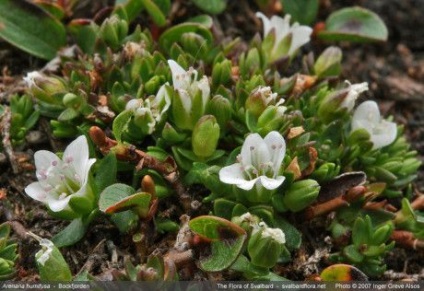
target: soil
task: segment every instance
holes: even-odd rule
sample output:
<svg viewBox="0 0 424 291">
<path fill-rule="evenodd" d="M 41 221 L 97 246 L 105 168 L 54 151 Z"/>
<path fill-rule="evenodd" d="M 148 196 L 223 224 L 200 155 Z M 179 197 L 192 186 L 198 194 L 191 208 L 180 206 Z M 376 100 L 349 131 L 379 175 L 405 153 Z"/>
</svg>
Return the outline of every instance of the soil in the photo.
<svg viewBox="0 0 424 291">
<path fill-rule="evenodd" d="M 349 79 L 351 83 L 368 82 L 370 89 L 362 98 L 378 100 L 384 115 L 392 115 L 398 123 L 405 125 L 406 135 L 422 161 L 424 161 L 424 31 L 421 27 L 424 16 L 424 0 L 382 0 L 338 1 L 323 0 L 320 7 L 319 20 L 323 21 L 333 11 L 344 6 L 358 5 L 371 9 L 383 18 L 389 29 L 389 39 L 387 43 L 367 44 L 337 43 L 343 50 L 343 68 L 342 79 Z M 39 250 L 38 243 L 24 235 L 26 231 L 30 231 L 42 237 L 50 238 L 67 224 L 50 217 L 43 206 L 26 197 L 24 187 L 34 180 L 32 156 L 35 151 L 42 148 L 55 150 L 63 147 L 63 143 L 52 138 L 48 133 L 46 122 L 42 120 L 34 132 L 35 137 L 22 147 L 14 149 L 16 159 L 13 163 L 0 152 L 0 222 L 10 221 L 14 230 L 12 235 L 19 245 L 18 271 L 14 280 L 33 281 L 38 279 L 33 255 Z M 86 271 L 100 279 L 111 279 L 111 269 L 123 269 L 124 258 L 140 259 L 134 256 L 135 250 L 130 238 L 121 235 L 113 225 L 102 217 L 96 220 L 82 241 L 71 247 L 63 248 L 62 252 L 74 275 Z M 44 62 L 31 56 L 0 40 L 0 67 L 2 71 L 0 78 L 0 103 L 7 103 L 12 93 L 22 93 L 24 89 L 21 79 L 25 73 L 42 67 Z M 228 1 L 228 9 L 214 19 L 216 25 L 214 33 L 220 38 L 241 36 L 243 40 L 248 40 L 261 29 L 261 24 L 254 16 L 257 8 L 253 1 Z M 304 280 L 306 276 L 320 271 L 326 264 L 316 263 L 314 259 L 324 257 L 328 247 L 323 233 L 315 233 L 309 228 L 305 228 L 304 245 L 294 256 L 293 262 L 279 269 L 281 275 L 293 280 Z M 388 270 L 380 280 L 424 279 L 424 252 L 399 248 L 395 248 L 387 257 Z M 171 19 L 176 22 L 201 13 L 196 7 L 186 1 L 175 1 Z M 180 274 L 182 280 L 219 279 L 237 279 L 234 274 L 225 272 L 209 277 L 205 274 L 188 268 Z M 156 252 L 163 253 L 174 243 L 175 237 L 170 235 L 163 237 L 153 237 L 146 253 Z M 424 193 L 424 168 L 420 167 L 413 191 Z M 316 55 L 330 43 L 320 43 L 316 38 L 308 49 L 313 49 Z M 201 194 L 201 189 L 190 189 L 193 196 Z M 170 210 L 174 201 L 170 201 L 162 208 Z M 172 215 L 179 216 L 179 210 L 174 210 Z M 271 9 L 279 10 L 278 4 Z"/>
</svg>

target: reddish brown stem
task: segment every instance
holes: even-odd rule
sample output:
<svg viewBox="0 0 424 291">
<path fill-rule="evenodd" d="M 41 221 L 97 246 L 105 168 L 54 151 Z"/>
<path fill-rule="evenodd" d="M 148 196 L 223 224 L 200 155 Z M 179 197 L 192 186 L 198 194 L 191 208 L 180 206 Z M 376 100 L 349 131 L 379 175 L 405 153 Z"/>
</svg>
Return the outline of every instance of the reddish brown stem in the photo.
<svg viewBox="0 0 424 291">
<path fill-rule="evenodd" d="M 407 248 L 410 248 L 415 250 L 420 249 L 424 249 L 424 240 L 420 240 L 416 238 L 415 238 L 414 234 L 408 231 L 400 230 L 394 230 L 391 236 L 391 239 L 395 241 L 396 243 L 397 244 Z"/>
<path fill-rule="evenodd" d="M 179 178 L 177 166 L 173 158 L 169 156 L 165 161 L 161 161 L 136 148 L 135 146 L 122 144 L 106 136 L 103 130 L 96 126 L 92 126 L 89 131 L 90 137 L 102 153 L 102 154 L 107 155 L 112 149 L 112 148 L 118 159 L 134 163 L 136 164 L 136 169 L 140 170 L 145 167 L 155 170 L 160 173 L 161 173 L 165 180 L 173 187 L 180 199 L 182 205 L 187 212 L 191 209 L 191 198 L 187 193 Z"/>
</svg>

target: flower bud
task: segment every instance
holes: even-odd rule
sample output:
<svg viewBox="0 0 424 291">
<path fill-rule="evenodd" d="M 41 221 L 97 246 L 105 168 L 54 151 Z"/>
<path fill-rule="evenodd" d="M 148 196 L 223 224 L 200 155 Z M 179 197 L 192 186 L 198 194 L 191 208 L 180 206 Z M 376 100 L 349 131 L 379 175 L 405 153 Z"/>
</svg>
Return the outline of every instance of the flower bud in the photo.
<svg viewBox="0 0 424 291">
<path fill-rule="evenodd" d="M 156 75 L 157 76 L 154 76 L 149 80 L 145 83 L 145 87 L 144 87 L 146 94 L 151 95 L 156 93 L 159 89 L 161 85 L 161 77 Z"/>
<path fill-rule="evenodd" d="M 209 48 L 207 42 L 204 37 L 196 33 L 192 32 L 189 32 L 182 34 L 181 40 L 181 44 L 185 52 L 190 54 L 199 58 L 203 58 L 209 50 Z"/>
<path fill-rule="evenodd" d="M 339 172 L 341 167 L 333 163 L 332 163 L 327 162 L 323 164 L 317 169 L 312 173 L 311 177 L 321 182 L 325 182 L 330 180 L 336 176 Z"/>
<path fill-rule="evenodd" d="M 82 97 L 77 95 L 73 93 L 68 93 L 64 95 L 63 99 L 63 103 L 66 107 L 71 108 L 77 110 L 82 106 L 84 101 Z"/>
<path fill-rule="evenodd" d="M 346 111 L 349 112 L 354 108 L 356 100 L 360 94 L 368 89 L 368 85 L 366 82 L 358 84 L 350 84 L 347 80 L 348 87 L 340 89 L 328 95 L 323 101 L 320 106 L 318 110 L 318 115 L 327 123 L 333 120 L 341 117 Z"/>
<path fill-rule="evenodd" d="M 220 134 L 220 128 L 215 117 L 212 115 L 206 115 L 200 118 L 193 130 L 192 139 L 192 145 L 193 151 L 195 155 L 202 158 L 206 158 L 211 156 L 215 152 L 218 142 Z"/>
<path fill-rule="evenodd" d="M 260 219 L 255 215 L 253 215 L 249 212 L 247 212 L 239 216 L 234 217 L 230 220 L 234 223 L 240 226 L 248 232 L 250 232 L 252 228 L 252 227 L 256 226 L 260 223 Z"/>
<path fill-rule="evenodd" d="M 247 55 L 240 64 L 240 67 L 242 75 L 252 76 L 260 72 L 261 72 L 261 61 L 260 54 L 257 48 L 253 48 L 248 51 Z"/>
<path fill-rule="evenodd" d="M 215 116 L 216 119 L 220 127 L 220 128 L 225 129 L 232 116 L 232 109 L 231 102 L 226 98 L 220 95 L 215 95 L 212 99 L 208 104 L 207 106 L 206 113 Z"/>
<path fill-rule="evenodd" d="M 182 133 L 177 132 L 175 128 L 170 124 L 167 121 L 167 124 L 166 122 L 162 131 L 162 136 L 167 142 L 174 143 L 178 143 L 186 139 L 186 135 Z"/>
<path fill-rule="evenodd" d="M 60 80 L 58 78 L 48 77 L 36 71 L 35 71 L 27 74 L 27 75 L 24 79 L 28 87 L 29 91 L 35 98 L 47 103 L 59 105 L 60 103 L 59 99 L 55 98 L 58 94 L 64 94 L 67 90 L 65 84 Z"/>
<path fill-rule="evenodd" d="M 262 267 L 266 268 L 270 268 L 274 266 L 279 258 L 282 252 L 285 241 L 285 236 L 281 229 L 277 228 L 271 228 L 267 227 L 264 223 L 259 223 L 258 229 L 255 233 L 255 229 L 248 243 L 248 252 L 251 259 L 252 264 Z"/>
<path fill-rule="evenodd" d="M 32 233 L 27 233 L 31 236 L 37 240 L 42 248 L 42 249 L 35 254 L 36 263 L 39 271 L 40 279 L 43 281 L 72 281 L 72 275 L 68 265 L 64 259 L 58 248 L 54 245 L 52 241 L 39 237 Z"/>
<path fill-rule="evenodd" d="M 274 130 L 278 130 L 282 125 L 284 121 L 283 117 L 286 110 L 286 107 L 282 106 L 268 106 L 265 110 L 260 116 L 257 124 L 258 130 L 261 134 L 265 134 Z"/>
<path fill-rule="evenodd" d="M 212 77 L 212 85 L 215 89 L 216 88 L 220 85 L 224 85 L 228 83 L 231 79 L 232 73 L 232 66 L 231 61 L 227 60 L 224 60 L 223 62 L 217 63 L 213 66 Z"/>
<path fill-rule="evenodd" d="M 259 86 L 250 94 L 246 101 L 245 106 L 248 112 L 254 116 L 254 117 L 259 118 L 262 113 L 270 106 L 268 105 L 273 105 L 281 107 L 285 112 L 286 107 L 280 106 L 284 102 L 284 98 L 278 98 L 278 94 L 272 92 L 270 87 Z M 268 122 L 267 118 L 264 122 Z"/>
<path fill-rule="evenodd" d="M 340 74 L 341 70 L 342 51 L 338 47 L 332 46 L 326 49 L 318 58 L 314 65 L 314 70 L 315 74 L 320 78 L 328 77 L 333 76 L 337 76 Z"/>
<path fill-rule="evenodd" d="M 300 211 L 308 206 L 313 202 L 314 202 L 318 195 L 320 190 L 319 184 L 315 180 L 309 179 L 298 181 L 292 184 L 283 197 L 283 201 L 286 206 L 290 210 L 294 212 Z"/>
<path fill-rule="evenodd" d="M 114 50 L 119 48 L 123 39 L 127 36 L 128 30 L 128 23 L 124 20 L 120 19 L 118 16 L 114 15 L 104 21 L 100 28 L 99 34 L 101 38 L 105 41 L 105 43 L 109 46 Z"/>
</svg>

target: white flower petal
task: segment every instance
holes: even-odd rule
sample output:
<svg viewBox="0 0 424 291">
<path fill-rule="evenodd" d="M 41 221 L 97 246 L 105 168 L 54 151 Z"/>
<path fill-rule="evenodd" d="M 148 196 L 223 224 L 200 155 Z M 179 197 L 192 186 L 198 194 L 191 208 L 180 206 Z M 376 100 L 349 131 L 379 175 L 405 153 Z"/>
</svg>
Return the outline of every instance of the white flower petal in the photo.
<svg viewBox="0 0 424 291">
<path fill-rule="evenodd" d="M 266 227 L 261 234 L 261 237 L 264 238 L 270 237 L 276 241 L 281 244 L 284 244 L 286 241 L 284 232 L 281 229 L 277 228 L 272 228 Z"/>
<path fill-rule="evenodd" d="M 182 89 L 178 89 L 177 91 L 179 96 L 177 98 L 179 97 L 184 110 L 186 113 L 191 115 L 192 105 L 192 99 L 190 95 L 187 91 Z"/>
<path fill-rule="evenodd" d="M 38 182 L 33 182 L 25 188 L 25 193 L 33 199 L 42 202 L 46 202 L 47 200 L 47 196 L 46 192 L 43 188 L 41 184 Z"/>
<path fill-rule="evenodd" d="M 237 184 L 235 185 L 239 188 L 247 191 L 252 189 L 253 187 L 257 182 L 259 178 L 254 178 L 256 179 L 248 180 L 247 180 L 242 183 Z"/>
<path fill-rule="evenodd" d="M 223 167 L 219 172 L 219 177 L 220 181 L 225 183 L 228 184 L 232 184 L 234 185 L 246 182 L 247 181 L 244 175 L 243 168 L 243 167 L 240 163 L 236 163 L 229 166 Z"/>
<path fill-rule="evenodd" d="M 270 21 L 271 23 L 271 29 L 274 28 L 275 30 L 276 39 L 276 43 L 278 43 L 289 33 L 291 16 L 287 14 L 284 18 L 275 15 L 271 17 Z"/>
<path fill-rule="evenodd" d="M 58 212 L 63 210 L 67 208 L 69 203 L 70 198 L 71 200 L 72 195 L 67 195 L 69 196 L 64 197 L 61 199 L 50 200 L 48 203 L 49 208 L 54 212 Z"/>
<path fill-rule="evenodd" d="M 344 82 L 346 83 L 350 86 L 347 88 L 348 92 L 347 95 L 340 105 L 340 107 L 345 108 L 349 111 L 350 111 L 354 108 L 355 102 L 359 95 L 363 92 L 368 90 L 368 83 L 366 82 L 361 83 L 357 84 L 349 84 L 351 83 L 347 80 Z"/>
<path fill-rule="evenodd" d="M 39 242 L 40 246 L 42 246 L 42 249 L 38 252 L 36 254 L 36 258 L 37 262 L 44 266 L 45 264 L 49 259 L 54 247 L 54 245 L 50 240 L 42 238 Z"/>
<path fill-rule="evenodd" d="M 42 74 L 37 71 L 35 71 L 27 73 L 26 77 L 23 78 L 24 81 L 29 88 L 36 86 L 35 80 L 38 78 L 42 78 L 43 76 Z"/>
<path fill-rule="evenodd" d="M 59 164 L 61 161 L 57 155 L 49 151 L 43 150 L 39 150 L 34 154 L 34 158 L 35 164 L 37 171 L 46 170 L 50 167 L 55 163 Z"/>
<path fill-rule="evenodd" d="M 139 108 L 143 105 L 143 100 L 141 99 L 130 99 L 132 100 L 128 101 L 125 107 L 126 110 L 133 110 L 133 111 Z"/>
<path fill-rule="evenodd" d="M 352 128 L 353 130 L 358 129 L 357 124 L 363 125 L 366 126 L 365 129 L 370 128 L 366 124 L 378 124 L 380 121 L 380 112 L 377 103 L 373 101 L 365 101 L 358 106 L 355 111 L 352 118 Z"/>
<path fill-rule="evenodd" d="M 394 142 L 397 136 L 397 127 L 395 123 L 384 120 L 382 120 L 379 125 L 375 128 L 372 135 L 371 136 L 371 140 L 373 143 L 373 149 L 377 149 L 389 145 Z"/>
<path fill-rule="evenodd" d="M 294 53 L 302 46 L 310 41 L 310 37 L 312 33 L 312 29 L 310 27 L 306 26 L 297 26 L 291 29 L 292 37 L 292 38 L 289 51 L 288 53 L 290 56 Z"/>
<path fill-rule="evenodd" d="M 73 167 L 75 169 L 75 173 L 80 176 L 81 179 L 85 178 L 87 172 L 87 164 L 89 157 L 89 152 L 87 140 L 85 136 L 81 135 L 76 139 L 68 145 L 64 152 L 63 158 L 63 162 L 65 163 L 69 162 Z"/>
<path fill-rule="evenodd" d="M 192 83 L 191 82 L 191 76 L 177 63 L 173 60 L 168 60 L 168 63 L 171 70 L 172 76 L 173 85 L 174 89 L 188 89 L 188 84 Z"/>
<path fill-rule="evenodd" d="M 278 176 L 274 179 L 275 178 L 269 178 L 265 176 L 260 176 L 258 182 L 259 183 L 265 188 L 269 190 L 273 190 L 277 188 L 284 182 L 285 178 L 284 176 Z"/>
<path fill-rule="evenodd" d="M 241 150 L 241 154 L 242 164 L 245 165 L 251 165 L 252 163 L 251 155 L 252 147 L 253 149 L 257 147 L 261 144 L 264 144 L 264 142 L 260 135 L 256 133 L 254 133 L 248 135 L 244 142 Z"/>
<path fill-rule="evenodd" d="M 270 31 L 272 27 L 271 24 L 270 19 L 263 14 L 264 13 L 258 12 L 255 15 L 262 20 L 263 26 L 263 38 L 265 38 L 268 34 Z"/>
<path fill-rule="evenodd" d="M 162 109 L 161 110 L 159 115 L 155 117 L 156 121 L 160 121 L 161 120 L 161 116 L 168 110 L 171 104 L 171 98 L 166 87 L 170 84 L 166 83 L 165 84 L 161 86 L 152 102 L 155 105 L 153 106 L 157 106 Z"/>
<path fill-rule="evenodd" d="M 204 109 L 209 99 L 210 93 L 210 87 L 208 79 L 206 76 L 203 76 L 201 80 L 197 82 L 196 82 L 198 87 L 201 91 L 202 93 L 202 103 Z"/>
<path fill-rule="evenodd" d="M 279 132 L 275 131 L 270 131 L 264 139 L 264 141 L 266 144 L 271 154 L 271 160 L 273 164 L 274 172 L 276 174 L 278 174 L 278 172 L 281 166 L 281 164 L 285 156 L 286 149 L 286 145 L 285 141 L 283 137 Z"/>
</svg>

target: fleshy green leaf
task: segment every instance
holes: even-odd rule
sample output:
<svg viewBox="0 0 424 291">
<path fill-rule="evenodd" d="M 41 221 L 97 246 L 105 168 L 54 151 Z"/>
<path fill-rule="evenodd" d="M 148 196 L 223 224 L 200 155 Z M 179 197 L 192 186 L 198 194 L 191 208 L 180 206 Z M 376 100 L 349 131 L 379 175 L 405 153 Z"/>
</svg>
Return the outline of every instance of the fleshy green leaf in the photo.
<svg viewBox="0 0 424 291">
<path fill-rule="evenodd" d="M 131 187 L 124 184 L 117 183 L 109 186 L 104 189 L 100 195 L 99 204 L 99 209 L 104 212 L 105 212 L 107 208 L 133 194 L 136 191 Z M 121 232 L 126 232 L 133 228 L 137 223 L 138 217 L 133 211 L 130 210 L 112 215 L 111 219 L 114 222 Z"/>
<path fill-rule="evenodd" d="M 293 21 L 298 22 L 301 24 L 311 24 L 316 18 L 319 6 L 319 0 L 280 0 L 283 6 L 284 13 L 289 14 L 293 17 Z"/>
<path fill-rule="evenodd" d="M 97 187 L 97 191 L 100 193 L 101 192 L 108 186 L 114 183 L 115 183 L 117 171 L 117 160 L 115 155 L 112 151 L 102 159 L 98 164 L 95 178 L 95 182 Z"/>
<path fill-rule="evenodd" d="M 181 40 L 182 35 L 186 33 L 195 33 L 200 35 L 204 38 L 207 43 L 211 44 L 213 39 L 212 34 L 206 27 L 201 24 L 197 23 L 181 23 L 183 24 L 176 25 L 167 30 L 163 33 L 159 39 L 159 43 L 162 48 L 166 50 L 169 50 L 173 44 Z"/>
<path fill-rule="evenodd" d="M 388 30 L 381 18 L 373 12 L 363 8 L 357 7 L 352 7 L 339 10 L 333 13 L 327 18 L 325 30 L 319 33 L 318 35 L 321 39 L 333 41 L 340 41 L 342 40 L 356 42 L 386 41 L 388 37 Z"/>
<path fill-rule="evenodd" d="M 66 44 L 66 32 L 64 26 L 56 19 L 41 8 L 27 1 L 19 0 L 2 0 L 0 3 L 0 36 L 15 46 L 37 57 L 49 60 L 55 57 L 57 51 Z"/>
<path fill-rule="evenodd" d="M 123 199 L 108 207 L 105 211 L 105 213 L 110 214 L 125 211 L 129 209 L 137 209 L 137 211 L 141 217 L 145 216 L 148 212 L 151 199 L 151 194 L 146 192 L 140 192 L 127 197 Z"/>
<path fill-rule="evenodd" d="M 189 222 L 190 229 L 198 235 L 212 241 L 211 244 L 211 254 L 208 256 L 200 260 L 200 266 L 205 271 L 211 272 L 220 271 L 229 267 L 238 257 L 244 245 L 247 235 L 244 229 L 237 225 L 225 219 L 214 216 L 199 216 Z"/>
<path fill-rule="evenodd" d="M 194 232 L 200 236 L 213 241 L 222 240 L 226 238 L 230 234 L 234 237 L 246 234 L 245 230 L 239 226 L 225 219 L 218 217 L 214 216 L 204 215 L 205 216 L 200 216 L 193 219 L 189 222 L 190 229 Z"/>
<path fill-rule="evenodd" d="M 87 229 L 88 225 L 84 224 L 82 218 L 79 218 L 75 219 L 66 227 L 52 238 L 52 241 L 58 248 L 72 245 L 79 241 L 84 235 Z"/>
<path fill-rule="evenodd" d="M 128 110 L 122 112 L 114 119 L 112 127 L 112 130 L 115 136 L 116 140 L 121 141 L 121 137 L 124 131 L 127 127 L 128 123 L 130 120 L 133 114 L 132 111 Z"/>
<path fill-rule="evenodd" d="M 192 0 L 193 3 L 198 7 L 204 11 L 211 14 L 218 14 L 224 11 L 226 7 L 227 3 L 227 1 L 225 0 L 210 0 L 206 1 L 202 0 Z"/>
<path fill-rule="evenodd" d="M 111 185 L 104 189 L 100 195 L 99 204 L 99 209 L 105 213 L 106 209 L 118 202 L 126 198 L 134 193 L 135 191 L 132 187 L 125 184 L 116 183 L 116 184 Z"/>
<path fill-rule="evenodd" d="M 209 272 L 215 272 L 223 270 L 231 266 L 239 255 L 243 247 L 244 243 L 246 239 L 246 235 L 242 235 L 235 238 L 221 241 L 212 242 L 211 247 L 211 255 L 207 257 L 200 260 L 200 266 L 204 271 Z"/>
</svg>

